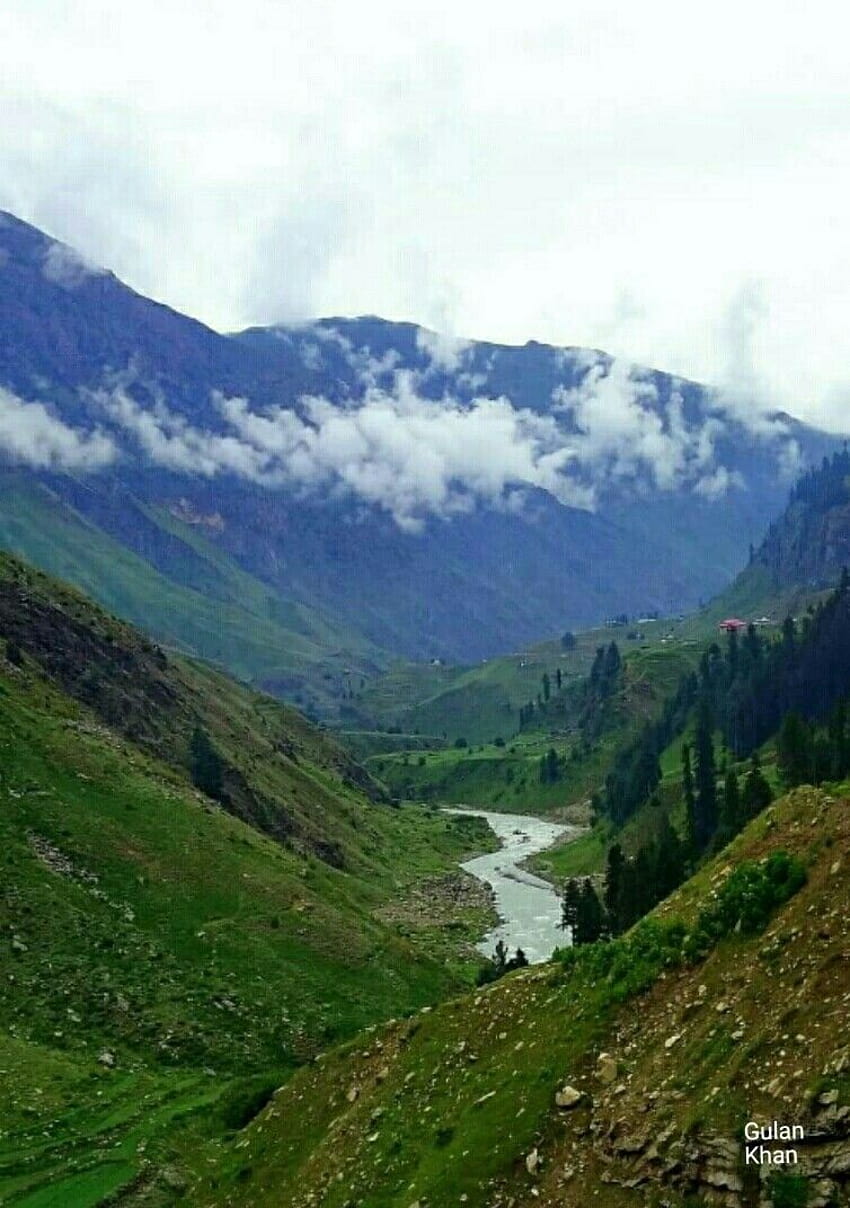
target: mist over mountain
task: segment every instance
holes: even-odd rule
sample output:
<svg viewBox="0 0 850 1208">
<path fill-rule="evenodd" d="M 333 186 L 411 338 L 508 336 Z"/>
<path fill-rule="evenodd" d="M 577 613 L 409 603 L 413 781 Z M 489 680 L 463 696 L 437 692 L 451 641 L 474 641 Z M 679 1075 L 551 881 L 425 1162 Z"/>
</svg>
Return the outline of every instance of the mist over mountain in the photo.
<svg viewBox="0 0 850 1208">
<path fill-rule="evenodd" d="M 233 585 L 241 574 L 278 606 L 298 613 L 302 636 L 344 662 L 398 656 L 469 661 L 613 614 L 687 610 L 722 587 L 747 561 L 748 551 L 780 509 L 799 470 L 835 446 L 834 439 L 785 415 L 760 413 L 699 385 L 590 350 L 529 343 L 521 347 L 448 338 L 409 323 L 335 318 L 224 335 L 128 289 L 114 276 L 9 214 L 0 216 L 0 451 L 4 464 L 0 532 L 5 545 L 78 582 L 77 564 L 45 543 L 43 509 L 106 539 L 84 585 L 145 624 L 145 603 L 107 551 L 118 545 L 178 588 L 246 608 Z M 304 680 L 284 651 L 246 674 L 286 695 Z M 207 629 L 187 617 L 180 643 L 196 653 L 229 661 Z M 166 639 L 162 617 L 147 622 Z M 29 522 L 18 524 L 24 496 Z"/>
</svg>

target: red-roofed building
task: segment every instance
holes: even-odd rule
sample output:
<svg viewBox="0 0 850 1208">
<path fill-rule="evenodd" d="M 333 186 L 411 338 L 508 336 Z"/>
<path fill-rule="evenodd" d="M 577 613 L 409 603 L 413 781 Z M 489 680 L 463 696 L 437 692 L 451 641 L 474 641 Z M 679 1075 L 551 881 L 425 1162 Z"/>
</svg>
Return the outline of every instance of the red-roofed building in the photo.
<svg viewBox="0 0 850 1208">
<path fill-rule="evenodd" d="M 746 629 L 748 624 L 747 622 L 737 618 L 728 618 L 719 623 L 718 628 L 724 632 L 737 632 Z"/>
</svg>

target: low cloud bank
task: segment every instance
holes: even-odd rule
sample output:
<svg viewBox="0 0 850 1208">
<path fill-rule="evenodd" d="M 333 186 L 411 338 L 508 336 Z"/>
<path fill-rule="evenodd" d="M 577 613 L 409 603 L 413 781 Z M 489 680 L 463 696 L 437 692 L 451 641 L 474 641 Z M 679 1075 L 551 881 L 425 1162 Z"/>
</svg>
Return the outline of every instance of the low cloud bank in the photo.
<svg viewBox="0 0 850 1208">
<path fill-rule="evenodd" d="M 105 275 L 106 270 L 89 261 L 73 249 L 55 240 L 47 247 L 42 261 L 41 270 L 44 278 L 65 289 L 73 290 L 77 288 L 89 277 Z"/>
<path fill-rule="evenodd" d="M 387 512 L 403 530 L 418 531 L 428 516 L 445 518 L 472 510 L 477 504 L 516 511 L 530 489 L 544 490 L 565 505 L 592 511 L 605 490 L 690 491 L 712 500 L 744 485 L 739 472 L 721 462 L 720 441 L 741 427 L 712 400 L 712 410 L 688 421 L 682 394 L 674 388 L 662 403 L 654 377 L 622 360 L 587 360 L 579 386 L 557 386 L 546 414 L 515 406 L 508 397 L 424 398 L 422 384 L 429 371 L 398 370 L 398 354 L 390 351 L 378 359 L 336 333 L 318 338 L 341 346 L 356 369 L 361 394 L 344 405 L 318 395 L 301 397 L 297 409 L 279 406 L 255 411 L 249 399 L 213 393 L 212 404 L 219 422 L 200 427 L 171 409 L 157 387 L 136 380 L 131 370 L 99 389 L 82 393 L 99 426 L 85 433 L 67 426 L 39 402 L 28 403 L 0 391 L 0 448 L 7 456 L 39 468 L 95 469 L 114 462 L 120 451 L 174 471 L 205 476 L 232 475 L 275 489 L 286 488 L 308 495 L 345 496 Z M 779 473 L 792 477 L 801 454 L 782 421 L 760 421 L 750 431 L 773 447 Z M 459 347 L 437 351 L 437 361 L 461 368 L 466 351 Z M 429 366 L 436 360 L 429 345 Z"/>
<path fill-rule="evenodd" d="M 113 462 L 118 454 L 113 439 L 98 429 L 87 432 L 74 429 L 52 414 L 45 405 L 39 402 L 27 402 L 0 386 L 0 451 L 9 461 L 36 469 L 75 470 L 95 470 Z"/>
</svg>

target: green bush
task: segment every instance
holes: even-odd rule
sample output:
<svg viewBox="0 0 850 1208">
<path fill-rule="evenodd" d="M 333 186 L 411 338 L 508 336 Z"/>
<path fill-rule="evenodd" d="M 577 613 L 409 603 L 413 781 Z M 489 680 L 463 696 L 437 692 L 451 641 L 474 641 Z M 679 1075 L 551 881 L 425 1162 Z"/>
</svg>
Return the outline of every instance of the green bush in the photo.
<svg viewBox="0 0 850 1208">
<path fill-rule="evenodd" d="M 702 909 L 691 932 L 678 919 L 666 923 L 647 917 L 626 934 L 616 939 L 557 950 L 553 958 L 601 991 L 606 1002 L 621 1002 L 646 990 L 664 969 L 702 960 L 720 939 L 734 931 L 752 935 L 765 927 L 775 909 L 794 895 L 805 884 L 806 874 L 800 860 L 780 850 L 762 862 L 743 862 L 728 878 L 711 904 Z"/>
<path fill-rule="evenodd" d="M 701 910 L 695 928 L 685 943 L 685 956 L 692 960 L 700 959 L 723 936 L 735 931 L 745 934 L 755 934 L 763 930 L 775 909 L 790 898 L 802 887 L 806 879 L 805 869 L 799 859 L 779 850 L 760 863 L 746 862 L 735 869 L 719 891 L 716 901 Z"/>
<path fill-rule="evenodd" d="M 774 1172 L 768 1180 L 768 1188 L 773 1208 L 806 1208 L 810 1197 L 810 1184 L 806 1177 L 800 1174 L 790 1174 L 782 1172 Z"/>
</svg>

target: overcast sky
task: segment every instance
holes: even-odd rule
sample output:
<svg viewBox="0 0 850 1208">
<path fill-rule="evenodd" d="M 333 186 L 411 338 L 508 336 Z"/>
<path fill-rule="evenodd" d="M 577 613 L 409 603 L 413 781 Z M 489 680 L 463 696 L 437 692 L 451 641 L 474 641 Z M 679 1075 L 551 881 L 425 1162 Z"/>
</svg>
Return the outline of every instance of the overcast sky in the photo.
<svg viewBox="0 0 850 1208">
<path fill-rule="evenodd" d="M 471 337 L 591 346 L 720 385 L 832 426 L 850 427 L 850 360 L 847 356 L 850 273 L 850 47 L 843 4 L 717 1 L 709 5 L 591 0 L 467 3 L 300 0 L 150 0 L 134 6 L 82 0 L 3 0 L 0 12 L 0 205 L 63 239 L 140 290 L 223 329 L 330 314 L 376 313 Z"/>
</svg>

